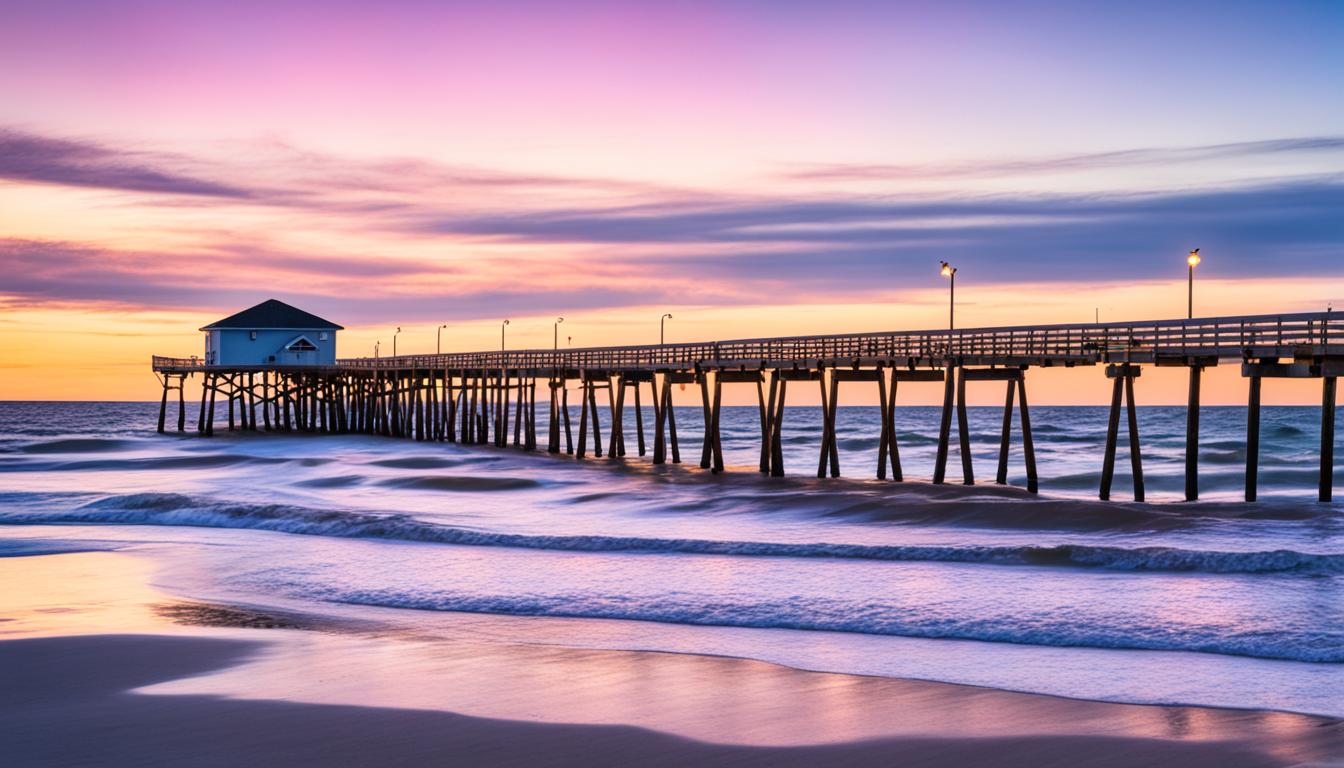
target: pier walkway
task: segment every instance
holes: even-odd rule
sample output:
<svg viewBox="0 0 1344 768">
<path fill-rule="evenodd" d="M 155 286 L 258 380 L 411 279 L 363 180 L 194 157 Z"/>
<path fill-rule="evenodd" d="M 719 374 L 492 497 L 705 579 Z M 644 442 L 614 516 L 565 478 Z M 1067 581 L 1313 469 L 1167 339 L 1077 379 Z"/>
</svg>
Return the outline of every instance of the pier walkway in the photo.
<svg viewBox="0 0 1344 768">
<path fill-rule="evenodd" d="M 671 385 L 693 384 L 700 388 L 704 422 L 699 464 L 716 473 L 724 468 L 718 421 L 724 384 L 755 386 L 761 421 L 760 471 L 776 477 L 784 474 L 781 433 L 789 382 L 816 382 L 821 396 L 822 419 L 817 476 L 839 476 L 835 410 L 840 382 L 876 383 L 882 423 L 875 476 L 903 478 L 894 424 L 900 383 L 942 383 L 943 397 L 934 483 L 945 482 L 952 424 L 956 420 L 963 483 L 974 484 L 966 411 L 966 383 L 993 381 L 1005 383 L 1005 405 L 996 482 L 1006 483 L 1012 415 L 1016 406 L 1021 424 L 1028 491 L 1038 490 L 1025 375 L 1032 368 L 1104 365 L 1112 392 L 1099 496 L 1110 498 L 1121 412 L 1124 403 L 1136 501 L 1144 498 L 1141 451 L 1135 411 L 1134 382 L 1145 366 L 1177 366 L 1189 369 L 1185 496 L 1196 500 L 1201 371 L 1207 367 L 1237 363 L 1248 380 L 1246 499 L 1256 499 L 1261 383 L 1264 378 L 1321 378 L 1322 402 L 1319 499 L 1331 500 L 1337 376 L 1344 375 L 1344 321 L 1328 312 L 1111 323 L 1020 326 L 785 337 L 672 344 L 571 349 L 539 349 L 342 359 L 329 366 L 264 365 L 247 367 L 208 365 L 195 358 L 154 357 L 151 364 L 164 385 L 157 428 L 164 431 L 170 390 L 178 391 L 177 430 L 185 431 L 184 381 L 197 373 L 204 377 L 196 430 L 213 435 L 217 396 L 226 399 L 229 428 L 263 429 L 369 433 L 417 439 L 507 446 L 511 425 L 513 446 L 537 449 L 536 408 L 539 385 L 550 390 L 548 451 L 582 457 L 603 455 L 597 392 L 605 392 L 610 419 L 606 453 L 613 458 L 627 455 L 623 416 L 628 393 L 633 394 L 638 455 L 646 455 L 642 392 L 647 389 L 653 413 L 652 462 L 681 462 Z M 580 412 L 577 443 L 568 408 L 569 382 L 579 382 Z"/>
</svg>

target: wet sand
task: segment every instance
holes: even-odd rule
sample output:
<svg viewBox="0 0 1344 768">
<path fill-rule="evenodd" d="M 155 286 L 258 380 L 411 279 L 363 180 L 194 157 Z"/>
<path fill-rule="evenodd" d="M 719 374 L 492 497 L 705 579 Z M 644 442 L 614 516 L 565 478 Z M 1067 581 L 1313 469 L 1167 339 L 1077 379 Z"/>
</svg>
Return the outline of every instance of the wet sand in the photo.
<svg viewBox="0 0 1344 768">
<path fill-rule="evenodd" d="M 440 763 L 480 765 L 1115 765 L 1258 766 L 1324 763 L 1344 756 L 1344 726 L 1337 720 L 1283 713 L 1090 702 L 937 683 L 802 671 L 757 661 L 678 654 L 590 650 L 528 644 L 510 621 L 515 640 L 420 636 L 185 602 L 147 586 L 153 563 L 120 553 L 87 553 L 1 558 L 0 625 L 0 738 L 7 765 L 413 765 Z"/>
</svg>

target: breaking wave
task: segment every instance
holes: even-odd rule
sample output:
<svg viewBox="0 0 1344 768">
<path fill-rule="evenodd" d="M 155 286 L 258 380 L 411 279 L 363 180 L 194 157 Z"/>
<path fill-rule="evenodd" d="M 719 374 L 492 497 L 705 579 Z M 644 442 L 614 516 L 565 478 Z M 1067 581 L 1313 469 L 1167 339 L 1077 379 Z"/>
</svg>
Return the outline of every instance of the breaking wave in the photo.
<svg viewBox="0 0 1344 768">
<path fill-rule="evenodd" d="M 1309 553 L 1286 549 L 1241 552 L 1187 549 L 1157 546 L 1132 548 L 1081 544 L 1014 546 L 869 545 L 844 543 L 802 543 L 595 535 L 547 535 L 512 533 L 429 523 L 404 514 L 377 514 L 337 510 L 324 510 L 292 505 L 225 502 L 171 493 L 144 493 L 106 497 L 66 511 L 14 511 L 0 513 L 0 522 L 12 524 L 112 524 L 186 526 L 257 530 L 305 535 L 581 552 L 680 554 L 745 557 L 820 558 L 902 562 L 942 562 L 1023 566 L 1054 566 L 1129 571 L 1193 572 L 1232 574 L 1292 574 L 1325 575 L 1344 573 L 1344 554 Z"/>
</svg>

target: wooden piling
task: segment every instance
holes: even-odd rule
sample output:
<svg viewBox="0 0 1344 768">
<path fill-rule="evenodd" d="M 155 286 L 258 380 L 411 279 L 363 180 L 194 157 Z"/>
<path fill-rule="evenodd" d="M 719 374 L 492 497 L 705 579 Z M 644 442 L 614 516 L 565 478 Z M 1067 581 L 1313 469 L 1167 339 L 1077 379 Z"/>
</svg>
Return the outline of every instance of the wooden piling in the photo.
<svg viewBox="0 0 1344 768">
<path fill-rule="evenodd" d="M 184 392 L 187 375 L 183 374 L 178 377 L 178 384 L 177 388 L 178 394 L 178 408 L 177 431 L 180 433 L 185 432 L 185 419 L 186 415 L 185 408 L 185 396 Z"/>
<path fill-rule="evenodd" d="M 819 367 L 818 374 L 822 422 L 822 432 L 817 473 L 817 478 L 825 478 L 828 468 L 830 443 L 832 436 L 833 423 L 830 417 L 830 394 L 827 388 L 827 370 Z"/>
<path fill-rule="evenodd" d="M 169 388 L 168 377 L 166 375 L 161 378 L 162 388 L 162 392 L 157 424 L 157 433 L 165 433 L 165 423 L 168 393 Z"/>
<path fill-rule="evenodd" d="M 949 365 L 945 368 L 944 393 L 933 481 L 934 484 L 941 484 L 945 482 L 946 465 L 949 451 L 950 431 L 956 382 L 956 375 L 955 368 Z"/>
<path fill-rule="evenodd" d="M 1145 501 L 1145 487 L 1137 415 L 1137 408 L 1134 395 L 1134 379 L 1137 374 L 1137 368 L 1124 377 L 1126 398 L 1127 423 L 1129 442 L 1134 500 L 1139 503 Z"/>
<path fill-rule="evenodd" d="M 653 394 L 652 399 L 655 421 L 653 443 L 653 456 L 652 463 L 656 465 L 666 463 L 666 435 L 665 431 L 667 388 L 669 386 L 668 375 L 655 372 L 652 380 Z"/>
<path fill-rule="evenodd" d="M 702 451 L 700 465 L 701 469 L 710 469 L 712 465 L 712 416 L 709 389 L 709 372 L 699 372 L 698 379 L 701 391 L 704 428 L 702 439 Z"/>
<path fill-rule="evenodd" d="M 1023 436 L 1024 456 L 1027 474 L 1027 491 L 1034 494 L 1038 492 L 1038 481 L 1033 439 L 1031 429 L 1029 411 L 1025 386 L 1025 375 L 1017 379 L 1019 408 L 1019 419 Z"/>
<path fill-rule="evenodd" d="M 215 415 L 215 411 L 216 395 L 218 391 L 218 380 L 219 378 L 217 374 L 209 374 L 210 383 L 209 386 L 209 402 L 208 409 L 206 413 L 205 433 L 208 437 L 214 434 L 213 424 Z"/>
<path fill-rule="evenodd" d="M 1185 501 L 1193 501 L 1198 499 L 1198 464 L 1199 430 L 1200 385 L 1202 366 L 1192 364 L 1189 368 L 1189 384 L 1187 413 L 1185 467 Z"/>
<path fill-rule="evenodd" d="M 887 403 L 888 458 L 892 475 L 892 480 L 896 482 L 903 482 L 903 472 L 900 457 L 895 418 L 897 403 L 897 394 L 899 379 L 893 367 Z"/>
<path fill-rule="evenodd" d="M 959 449 L 963 471 L 963 485 L 974 485 L 974 480 L 969 435 L 966 396 L 966 369 L 962 368 L 957 378 L 957 410 Z"/>
<path fill-rule="evenodd" d="M 558 385 L 558 375 L 553 371 L 548 381 L 550 397 L 549 405 L 548 436 L 547 453 L 558 454 L 560 450 L 560 389 Z"/>
<path fill-rule="evenodd" d="M 762 435 L 762 439 L 759 464 L 759 472 L 769 475 L 773 449 L 772 436 L 773 432 L 772 425 L 773 416 L 775 412 L 775 401 L 777 397 L 778 371 L 769 380 L 769 386 L 765 386 L 758 380 L 757 387 Z M 768 389 L 768 403 L 764 390 Z M 767 375 L 762 371 L 762 379 Z"/>
<path fill-rule="evenodd" d="M 1257 497 L 1258 469 L 1261 411 L 1261 395 L 1262 377 L 1253 374 L 1248 380 L 1247 435 L 1245 482 L 1245 501 L 1254 502 Z"/>
<path fill-rule="evenodd" d="M 641 399 L 641 383 L 637 379 L 634 383 L 634 410 L 638 449 L 638 453 L 641 457 L 646 455 L 645 434 L 644 424 L 642 416 Z"/>
<path fill-rule="evenodd" d="M 1328 502 L 1332 501 L 1334 447 L 1336 412 L 1336 376 L 1324 376 L 1322 384 L 1321 443 L 1320 454 L 1319 493 L 1318 497 L 1321 502 Z"/>
<path fill-rule="evenodd" d="M 722 383 L 720 372 L 716 371 L 714 375 L 714 386 L 712 424 L 712 453 L 713 461 L 712 472 L 716 474 L 721 473 L 725 468 L 722 450 L 720 426 Z"/>
<path fill-rule="evenodd" d="M 568 394 L 567 379 L 562 379 L 561 386 L 561 411 L 564 427 L 566 446 L 565 452 L 571 455 L 575 452 L 572 437 L 571 420 L 568 403 Z"/>
<path fill-rule="evenodd" d="M 1114 472 L 1114 468 L 1123 383 L 1123 376 L 1116 376 L 1112 382 L 1112 394 L 1105 440 L 1103 464 L 1099 496 L 1100 500 L 1109 500 Z"/>
<path fill-rule="evenodd" d="M 1003 485 L 1007 483 L 1008 462 L 1009 456 L 1014 398 L 1016 382 L 1008 379 L 1007 383 L 1001 435 L 998 469 L 996 477 L 996 484 Z"/>
<path fill-rule="evenodd" d="M 778 398 L 775 404 L 776 409 L 771 421 L 771 465 L 770 472 L 772 477 L 783 477 L 785 473 L 782 449 L 782 429 L 785 412 L 785 406 L 787 381 L 782 375 L 777 375 Z"/>
</svg>

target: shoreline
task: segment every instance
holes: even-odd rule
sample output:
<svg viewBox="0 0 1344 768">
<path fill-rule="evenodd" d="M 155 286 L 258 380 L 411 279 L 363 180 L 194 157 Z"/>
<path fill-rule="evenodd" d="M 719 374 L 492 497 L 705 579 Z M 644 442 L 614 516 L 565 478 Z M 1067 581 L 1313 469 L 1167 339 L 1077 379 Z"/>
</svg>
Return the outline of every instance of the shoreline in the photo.
<svg viewBox="0 0 1344 768">
<path fill-rule="evenodd" d="M 655 650 L 608 650 L 457 637 L 410 637 L 395 631 L 308 627 L 295 617 L 179 600 L 148 585 L 153 563 L 130 554 L 101 552 L 9 558 L 42 584 L 23 606 L 1 598 L 0 666 L 18 673 L 0 693 L 0 736 L 21 764 L 97 762 L 107 764 L 233 764 L 243 755 L 265 755 L 260 764 L 415 764 L 447 756 L 493 764 L 806 765 L 936 765 L 992 762 L 1001 765 L 1288 765 L 1326 759 L 1344 750 L 1344 720 L 1261 710 L 1114 703 L 947 683 L 805 670 L 753 659 Z"/>
<path fill-rule="evenodd" d="M 991 763 L 999 765 L 1118 765 L 1182 763 L 1191 766 L 1285 766 L 1328 755 L 1329 743 L 1307 748 L 1286 743 L 1263 745 L 1244 740 L 1161 739 L 1099 734 L 964 737 L 956 735 L 886 738 L 786 746 L 739 745 L 702 742 L 635 726 L 537 722 L 474 717 L 451 712 L 184 695 L 162 696 L 134 693 L 135 688 L 167 678 L 207 674 L 223 665 L 245 661 L 259 645 L 248 641 L 147 635 L 89 635 L 0 642 L 0 665 L 21 671 L 0 696 L 0 731 L 16 764 L 71 764 L 89 761 L 107 765 L 233 764 L 243 758 L 250 764 L 410 765 L 438 759 L 497 765 L 852 765 L 941 765 Z M 49 674 L 55 665 L 63 668 L 63 684 L 54 684 Z"/>
</svg>

